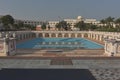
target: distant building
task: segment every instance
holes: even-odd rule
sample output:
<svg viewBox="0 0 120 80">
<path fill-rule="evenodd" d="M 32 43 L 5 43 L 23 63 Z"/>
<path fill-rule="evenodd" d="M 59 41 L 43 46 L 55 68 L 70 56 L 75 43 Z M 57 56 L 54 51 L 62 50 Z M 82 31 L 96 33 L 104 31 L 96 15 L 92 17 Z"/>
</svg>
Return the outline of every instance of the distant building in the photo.
<svg viewBox="0 0 120 80">
<path fill-rule="evenodd" d="M 100 24 L 100 21 L 98 21 L 95 19 L 85 19 L 84 22 L 85 23 L 97 25 Z"/>
<path fill-rule="evenodd" d="M 81 17 L 83 16 L 78 16 L 77 19 L 64 19 L 64 21 L 66 21 L 69 25 L 70 23 L 70 26 L 72 30 L 76 29 L 74 26 L 75 24 L 81 21 L 83 21 L 85 20 Z"/>
<path fill-rule="evenodd" d="M 81 22 L 79 21 L 84 21 L 84 23 L 88 23 L 96 25 L 100 24 L 100 21 L 98 21 L 95 19 L 85 19 L 81 16 L 78 16 L 77 19 L 64 19 L 64 21 L 66 21 L 70 26 L 72 30 L 76 30 L 78 29 L 74 27 L 76 23 Z M 60 22 L 61 21 L 50 21 L 48 22 L 50 27 L 51 29 L 52 27 L 52 29 L 56 27 L 54 26 Z"/>
<path fill-rule="evenodd" d="M 43 22 L 42 21 L 38 21 L 28 20 L 21 20 L 15 19 L 15 24 L 20 23 L 18 22 L 23 22 L 23 24 L 26 24 L 35 26 L 43 24 Z"/>
<path fill-rule="evenodd" d="M 50 30 L 55 30 L 56 28 L 56 24 L 57 24 L 61 21 L 50 21 L 49 20 L 48 25 L 50 28 Z"/>
</svg>

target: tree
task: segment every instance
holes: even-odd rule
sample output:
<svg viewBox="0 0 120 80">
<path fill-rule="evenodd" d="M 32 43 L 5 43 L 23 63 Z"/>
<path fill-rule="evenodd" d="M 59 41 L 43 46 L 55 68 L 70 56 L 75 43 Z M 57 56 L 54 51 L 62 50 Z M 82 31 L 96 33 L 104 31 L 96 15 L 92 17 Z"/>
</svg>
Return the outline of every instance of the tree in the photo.
<svg viewBox="0 0 120 80">
<path fill-rule="evenodd" d="M 109 17 L 105 19 L 106 23 L 109 28 L 109 30 L 112 26 L 113 28 L 114 18 L 110 16 Z"/>
<path fill-rule="evenodd" d="M 105 24 L 106 23 L 104 19 L 103 18 L 100 22 L 103 24 Z"/>
<path fill-rule="evenodd" d="M 67 30 L 70 30 L 71 32 L 71 24 L 67 23 Z"/>
<path fill-rule="evenodd" d="M 60 23 L 63 30 L 68 30 L 69 29 L 68 25 L 66 21 L 61 21 Z"/>
<path fill-rule="evenodd" d="M 89 25 L 91 30 L 96 30 L 97 28 L 97 26 L 95 25 L 89 24 L 91 25 Z"/>
<path fill-rule="evenodd" d="M 113 22 L 114 22 L 114 20 L 115 18 L 110 16 L 104 20 L 108 23 Z"/>
<path fill-rule="evenodd" d="M 61 26 L 60 23 L 58 23 L 54 26 L 59 30 L 61 30 Z"/>
<path fill-rule="evenodd" d="M 41 27 L 44 31 L 46 28 L 46 24 L 44 22 Z"/>
<path fill-rule="evenodd" d="M 66 21 L 62 21 L 58 23 L 58 25 L 57 23 L 55 27 L 59 29 L 57 30 L 69 30 L 70 28 L 69 23 L 68 25 Z"/>
<path fill-rule="evenodd" d="M 115 22 L 117 25 L 116 24 L 117 31 L 120 31 L 120 18 L 119 18 L 115 20 Z"/>
<path fill-rule="evenodd" d="M 79 28 L 79 30 L 85 30 L 85 23 L 82 21 L 79 22 L 74 25 L 76 28 Z"/>
<path fill-rule="evenodd" d="M 1 21 L 5 27 L 6 30 L 12 29 L 14 22 L 14 18 L 10 15 L 4 15 L 6 16 L 1 17 Z"/>
<path fill-rule="evenodd" d="M 106 18 L 101 20 L 100 22 L 103 24 L 106 24 L 102 26 L 105 27 L 103 29 L 108 31 L 112 29 L 110 28 L 113 28 L 114 20 L 115 18 L 110 16 Z"/>
<path fill-rule="evenodd" d="M 120 24 L 120 18 L 119 18 L 115 20 L 116 25 L 117 24 Z"/>
<path fill-rule="evenodd" d="M 48 25 L 48 30 L 50 30 L 50 25 Z"/>
<path fill-rule="evenodd" d="M 14 28 L 17 30 L 24 28 L 24 23 L 21 21 L 16 24 L 14 24 Z"/>
</svg>

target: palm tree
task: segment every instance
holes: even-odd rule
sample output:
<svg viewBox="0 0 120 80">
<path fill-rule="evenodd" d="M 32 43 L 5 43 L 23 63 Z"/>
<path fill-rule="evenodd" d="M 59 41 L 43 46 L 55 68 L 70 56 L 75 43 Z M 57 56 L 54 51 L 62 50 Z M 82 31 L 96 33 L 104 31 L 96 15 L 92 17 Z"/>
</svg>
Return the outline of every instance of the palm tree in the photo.
<svg viewBox="0 0 120 80">
<path fill-rule="evenodd" d="M 109 17 L 105 19 L 106 23 L 110 30 L 111 27 L 113 27 L 114 19 L 116 19 L 110 16 Z"/>
</svg>

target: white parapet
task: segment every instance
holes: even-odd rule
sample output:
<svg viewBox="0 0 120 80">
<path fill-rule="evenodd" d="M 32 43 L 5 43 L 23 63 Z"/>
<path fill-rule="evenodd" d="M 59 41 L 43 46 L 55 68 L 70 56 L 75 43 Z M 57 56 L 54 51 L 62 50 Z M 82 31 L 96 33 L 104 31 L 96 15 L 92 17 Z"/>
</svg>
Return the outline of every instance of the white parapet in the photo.
<svg viewBox="0 0 120 80">
<path fill-rule="evenodd" d="M 120 40 L 115 39 L 111 39 L 107 38 L 109 39 L 105 39 L 105 54 L 110 55 L 108 56 L 113 56 L 119 54 L 119 49 L 118 49 L 120 46 Z"/>
</svg>

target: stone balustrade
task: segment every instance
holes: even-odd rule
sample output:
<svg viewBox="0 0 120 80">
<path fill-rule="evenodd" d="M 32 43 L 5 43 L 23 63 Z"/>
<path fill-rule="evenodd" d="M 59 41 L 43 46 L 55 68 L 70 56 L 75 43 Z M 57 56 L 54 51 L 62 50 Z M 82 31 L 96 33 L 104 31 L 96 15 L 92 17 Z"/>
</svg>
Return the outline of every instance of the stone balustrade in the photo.
<svg viewBox="0 0 120 80">
<path fill-rule="evenodd" d="M 105 53 L 109 55 L 115 54 L 119 54 L 120 52 L 120 48 L 119 41 L 115 39 L 120 39 L 120 33 L 116 32 L 108 32 L 92 31 L 11 31 L 9 32 L 0 32 L 0 37 L 1 39 L 5 37 L 7 38 L 11 37 L 9 38 L 14 38 L 17 40 L 15 41 L 20 41 L 29 39 L 34 38 L 47 37 L 51 38 L 54 37 L 58 38 L 59 37 L 65 38 L 63 37 L 74 38 L 72 37 L 77 38 L 88 38 L 93 40 L 100 41 L 105 43 Z M 112 40 L 114 39 L 115 41 L 110 41 L 112 38 Z M 106 39 L 108 40 L 105 40 Z"/>
<path fill-rule="evenodd" d="M 94 40 L 103 41 L 104 41 L 104 38 L 112 38 L 117 39 L 115 38 L 120 38 L 120 33 L 116 32 L 107 32 L 93 31 L 9 31 L 11 32 L 7 32 L 9 35 L 8 36 L 12 37 L 16 37 L 18 41 L 27 39 L 31 38 L 35 38 L 36 36 L 36 38 L 43 37 L 51 37 L 49 38 L 54 37 L 67 37 L 72 38 L 70 37 L 81 38 L 79 37 L 85 38 L 83 37 L 89 38 Z M 0 33 L 0 37 L 5 37 L 6 33 L 6 32 L 1 32 Z"/>
</svg>

